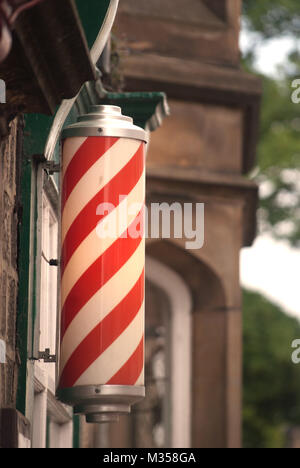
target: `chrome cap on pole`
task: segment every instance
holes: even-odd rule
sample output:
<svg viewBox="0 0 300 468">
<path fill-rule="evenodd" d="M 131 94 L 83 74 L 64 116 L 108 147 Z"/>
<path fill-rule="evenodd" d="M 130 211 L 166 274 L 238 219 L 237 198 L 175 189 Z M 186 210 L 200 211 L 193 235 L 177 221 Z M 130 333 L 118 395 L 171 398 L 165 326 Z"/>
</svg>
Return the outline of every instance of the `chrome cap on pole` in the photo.
<svg viewBox="0 0 300 468">
<path fill-rule="evenodd" d="M 63 139 L 81 136 L 94 136 L 127 138 L 140 140 L 146 143 L 148 142 L 148 136 L 145 130 L 133 124 L 133 119 L 130 117 L 122 115 L 121 108 L 117 106 L 107 105 L 96 105 L 91 107 L 90 112 L 87 114 L 79 116 L 76 123 L 66 128 L 62 133 L 62 137 Z"/>
</svg>

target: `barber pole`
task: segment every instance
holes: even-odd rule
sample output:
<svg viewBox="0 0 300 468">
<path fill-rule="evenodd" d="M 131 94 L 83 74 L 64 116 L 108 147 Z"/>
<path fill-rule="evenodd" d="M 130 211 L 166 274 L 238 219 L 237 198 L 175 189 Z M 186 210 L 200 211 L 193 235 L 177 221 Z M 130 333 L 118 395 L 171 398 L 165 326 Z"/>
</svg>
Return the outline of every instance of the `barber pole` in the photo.
<svg viewBox="0 0 300 468">
<path fill-rule="evenodd" d="M 85 414 L 88 422 L 102 422 L 118 420 L 118 415 L 130 412 L 131 406 L 145 396 L 144 381 L 144 278 L 145 256 L 144 224 L 145 182 L 145 150 L 147 136 L 144 130 L 134 125 L 131 118 L 123 116 L 119 107 L 111 106 L 93 106 L 90 113 L 78 118 L 78 122 L 64 130 L 62 138 L 62 167 L 61 278 L 61 321 L 60 372 L 57 396 L 63 402 L 74 406 L 75 413 Z"/>
</svg>

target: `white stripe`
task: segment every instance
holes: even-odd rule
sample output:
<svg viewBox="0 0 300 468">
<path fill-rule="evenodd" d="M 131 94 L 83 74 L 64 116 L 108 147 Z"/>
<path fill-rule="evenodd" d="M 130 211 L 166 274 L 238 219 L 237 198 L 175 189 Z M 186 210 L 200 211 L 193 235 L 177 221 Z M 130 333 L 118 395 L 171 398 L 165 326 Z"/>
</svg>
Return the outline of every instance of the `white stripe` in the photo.
<svg viewBox="0 0 300 468">
<path fill-rule="evenodd" d="M 112 221 L 118 229 L 115 236 L 109 236 L 101 238 L 98 236 L 96 228 L 84 239 L 72 256 L 66 267 L 62 278 L 61 287 L 62 306 L 70 292 L 76 283 L 84 273 L 118 238 L 118 233 L 123 234 L 126 230 L 136 218 L 138 214 L 141 210 L 144 204 L 145 192 L 145 179 L 144 172 L 136 185 L 130 193 L 118 206 L 115 210 L 114 210 L 102 220 L 108 227 Z"/>
<path fill-rule="evenodd" d="M 133 385 L 138 386 L 144 386 L 145 382 L 144 373 L 144 365 L 142 371 L 135 384 Z"/>
<path fill-rule="evenodd" d="M 74 156 L 82 145 L 86 140 L 88 138 L 84 137 L 72 137 L 74 138 L 69 138 L 65 140 L 63 148 L 63 161 L 62 176 L 63 178 L 69 165 Z"/>
<path fill-rule="evenodd" d="M 135 318 L 123 333 L 113 343 L 110 347 L 106 349 L 102 355 L 95 361 L 89 367 L 79 378 L 73 386 L 84 385 L 91 385 L 106 384 L 124 365 L 136 350 L 144 333 L 144 303 L 139 312 Z"/>
<path fill-rule="evenodd" d="M 140 141 L 122 138 L 117 141 L 83 176 L 74 188 L 65 205 L 62 216 L 62 243 L 70 227 L 78 215 L 83 209 L 97 194 L 105 186 L 126 166 L 138 150 L 141 144 Z"/>
<path fill-rule="evenodd" d="M 145 265 L 145 241 L 143 240 L 133 255 L 123 267 L 98 291 L 80 311 L 73 320 L 66 331 L 61 344 L 61 359 L 60 366 L 61 372 L 74 351 L 85 338 L 128 294 L 132 289 L 141 275 Z"/>
</svg>

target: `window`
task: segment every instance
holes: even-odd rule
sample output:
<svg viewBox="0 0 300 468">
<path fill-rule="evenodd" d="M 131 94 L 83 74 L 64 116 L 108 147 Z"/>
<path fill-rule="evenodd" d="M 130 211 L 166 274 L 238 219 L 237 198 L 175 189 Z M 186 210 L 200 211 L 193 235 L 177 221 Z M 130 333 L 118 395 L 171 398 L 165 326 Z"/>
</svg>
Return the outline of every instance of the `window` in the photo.
<svg viewBox="0 0 300 468">
<path fill-rule="evenodd" d="M 151 283 L 147 281 L 146 288 L 146 310 L 145 351 L 145 375 L 146 397 L 142 402 L 132 408 L 131 420 L 132 418 L 133 447 L 140 448 L 160 448 L 171 447 L 171 403 L 170 399 L 171 391 L 171 370 L 170 366 L 171 350 L 171 321 L 170 306 L 168 298 L 161 290 Z"/>
<path fill-rule="evenodd" d="M 38 169 L 37 194 L 37 250 L 36 273 L 36 311 L 34 331 L 34 343 L 35 353 L 49 349 L 51 354 L 56 354 L 58 333 L 57 329 L 58 319 L 58 267 L 50 265 L 50 261 L 58 259 L 58 249 L 59 217 L 58 213 L 59 205 L 58 191 L 54 181 L 42 167 Z M 32 448 L 72 448 L 73 430 L 73 425 L 72 421 L 73 415 L 72 409 L 58 402 L 55 397 L 56 381 L 56 367 L 54 363 L 48 363 L 37 359 L 34 364 L 34 388 L 32 434 Z"/>
<path fill-rule="evenodd" d="M 192 335 L 191 320 L 192 301 L 190 291 L 181 277 L 174 271 L 162 263 L 150 257 L 147 257 L 146 266 L 146 274 L 147 280 L 158 288 L 163 296 L 167 298 L 169 306 L 169 320 L 164 335 L 167 339 L 168 345 L 165 349 L 169 349 L 164 358 L 156 354 L 152 357 L 152 366 L 162 375 L 169 378 L 169 387 L 166 393 L 168 400 L 168 405 L 165 404 L 165 411 L 168 411 L 168 418 L 164 417 L 165 425 L 164 429 L 165 437 L 165 443 L 168 448 L 189 448 L 191 443 L 191 350 Z M 164 306 L 160 306 L 157 314 L 163 313 Z M 146 323 L 147 321 L 147 315 L 152 314 L 152 311 L 146 309 Z M 162 370 L 167 363 L 168 374 Z"/>
</svg>

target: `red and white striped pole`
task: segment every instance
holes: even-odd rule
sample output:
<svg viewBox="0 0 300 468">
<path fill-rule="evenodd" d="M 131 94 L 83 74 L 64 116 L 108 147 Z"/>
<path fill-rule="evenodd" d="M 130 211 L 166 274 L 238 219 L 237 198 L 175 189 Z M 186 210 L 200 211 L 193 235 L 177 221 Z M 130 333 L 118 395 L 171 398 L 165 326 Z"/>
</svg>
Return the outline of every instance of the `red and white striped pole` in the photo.
<svg viewBox="0 0 300 468">
<path fill-rule="evenodd" d="M 144 278 L 145 256 L 144 226 L 145 180 L 145 144 L 147 140 L 146 131 L 133 125 L 131 118 L 122 116 L 120 108 L 113 106 L 94 106 L 89 114 L 79 117 L 78 122 L 63 131 L 62 208 L 61 236 L 62 240 L 61 269 L 61 328 L 60 375 L 57 395 L 60 400 L 73 406 L 76 413 L 86 414 L 87 422 L 99 422 L 117 420 L 119 414 L 130 412 L 131 405 L 144 397 Z"/>
</svg>

